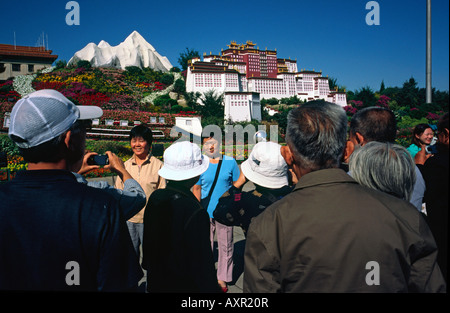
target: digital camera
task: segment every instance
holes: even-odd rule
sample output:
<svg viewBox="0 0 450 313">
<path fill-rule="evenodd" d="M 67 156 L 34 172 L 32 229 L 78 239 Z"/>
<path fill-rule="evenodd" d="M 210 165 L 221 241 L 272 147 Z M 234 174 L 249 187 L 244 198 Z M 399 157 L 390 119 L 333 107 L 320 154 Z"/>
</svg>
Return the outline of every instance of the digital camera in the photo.
<svg viewBox="0 0 450 313">
<path fill-rule="evenodd" d="M 426 146 L 426 152 L 429 154 L 436 154 L 438 152 L 437 149 L 436 145 L 428 145 L 430 146 Z"/>
<path fill-rule="evenodd" d="M 90 160 L 89 164 L 93 165 L 97 165 L 102 166 L 107 165 L 109 164 L 109 160 L 107 155 L 95 155 L 91 157 Z"/>
</svg>

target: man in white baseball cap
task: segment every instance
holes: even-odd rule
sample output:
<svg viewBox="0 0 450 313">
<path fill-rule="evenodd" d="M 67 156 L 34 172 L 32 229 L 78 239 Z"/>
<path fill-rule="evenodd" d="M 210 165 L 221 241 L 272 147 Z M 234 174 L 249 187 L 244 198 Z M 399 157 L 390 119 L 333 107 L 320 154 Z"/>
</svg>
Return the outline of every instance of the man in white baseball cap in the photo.
<svg viewBox="0 0 450 313">
<path fill-rule="evenodd" d="M 212 251 L 209 238 L 209 216 L 206 210 L 202 208 L 198 200 L 191 191 L 192 186 L 198 181 L 200 175 L 207 170 L 210 162 L 208 157 L 202 154 L 198 145 L 186 141 L 173 143 L 164 153 L 164 165 L 157 173 L 167 181 L 167 188 L 155 190 L 150 197 L 144 213 L 143 268 L 147 270 L 147 292 L 203 292 L 221 292 L 217 282 Z"/>
<path fill-rule="evenodd" d="M 86 125 L 92 119 L 102 116 L 102 110 L 94 106 L 77 106 L 59 92 L 54 90 L 39 90 L 24 97 L 17 102 L 12 110 L 9 136 L 18 146 L 28 166 L 28 170 L 18 172 L 13 180 L 0 186 L 0 260 L 0 290 L 52 290 L 75 291 L 123 291 L 135 289 L 143 275 L 117 201 L 110 195 L 103 191 L 78 182 L 71 171 L 79 171 L 85 150 Z"/>
<path fill-rule="evenodd" d="M 103 113 L 100 107 L 92 106 L 77 106 L 58 91 L 49 89 L 43 89 L 25 96 L 16 103 L 11 113 L 10 121 L 9 136 L 16 144 L 20 149 L 25 160 L 31 163 L 29 169 L 39 168 L 45 163 L 59 163 L 56 166 L 62 169 L 68 169 L 75 164 L 80 161 L 84 153 L 85 136 L 84 131 L 86 126 L 90 123 L 92 119 L 101 117 Z M 54 166 L 49 164 L 44 166 L 52 168 Z M 66 144 L 61 144 L 64 140 Z M 37 167 L 34 165 L 41 163 Z"/>
</svg>

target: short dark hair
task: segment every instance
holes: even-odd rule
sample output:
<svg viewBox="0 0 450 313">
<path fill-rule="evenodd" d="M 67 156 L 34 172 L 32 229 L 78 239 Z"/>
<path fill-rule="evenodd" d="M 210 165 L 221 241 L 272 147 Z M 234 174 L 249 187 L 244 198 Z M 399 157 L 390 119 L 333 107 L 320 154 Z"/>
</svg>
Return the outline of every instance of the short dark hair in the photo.
<svg viewBox="0 0 450 313">
<path fill-rule="evenodd" d="M 420 142 L 416 137 L 416 135 L 422 135 L 425 131 L 425 130 L 429 128 L 431 129 L 431 126 L 428 124 L 423 123 L 416 125 L 413 131 L 412 136 L 411 143 L 414 144 L 419 147 L 421 146 Z"/>
<path fill-rule="evenodd" d="M 350 122 L 350 134 L 354 136 L 357 132 L 361 134 L 367 142 L 374 141 L 394 143 L 396 138 L 397 124 L 394 113 L 389 109 L 381 107 L 368 107 L 358 111 L 352 118 Z"/>
<path fill-rule="evenodd" d="M 204 134 L 202 132 L 201 138 L 202 142 L 206 139 L 216 139 L 215 137 L 215 133 L 213 132 L 209 132 Z"/>
<path fill-rule="evenodd" d="M 153 141 L 153 137 L 151 129 L 146 125 L 144 124 L 140 124 L 142 125 L 138 125 L 131 129 L 129 138 L 130 142 L 133 138 L 141 137 L 150 145 L 151 145 Z"/>
</svg>

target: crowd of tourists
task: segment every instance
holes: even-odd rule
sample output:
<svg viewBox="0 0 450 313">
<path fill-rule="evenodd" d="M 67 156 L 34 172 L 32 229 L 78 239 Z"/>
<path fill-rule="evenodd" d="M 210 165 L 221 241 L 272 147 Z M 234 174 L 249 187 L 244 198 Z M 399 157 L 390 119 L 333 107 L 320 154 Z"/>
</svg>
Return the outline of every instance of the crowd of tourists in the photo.
<svg viewBox="0 0 450 313">
<path fill-rule="evenodd" d="M 254 145 L 248 158 L 240 165 L 231 157 L 222 154 L 221 140 L 213 133 L 203 134 L 201 147 L 189 141 L 175 142 L 165 150 L 162 162 L 152 154 L 152 130 L 146 125 L 138 125 L 131 130 L 129 138 L 133 156 L 124 162 L 112 152 L 107 151 L 108 163 L 104 166 L 117 174 L 114 187 L 103 181 L 88 181 L 82 176 L 98 166 L 91 161 L 98 153 L 85 151 L 86 131 L 94 119 L 102 116 L 102 110 L 95 106 L 77 106 L 57 91 L 47 89 L 34 92 L 17 101 L 11 113 L 9 133 L 28 165 L 28 169 L 17 173 L 13 180 L 0 186 L 0 290 L 138 292 L 139 283 L 145 278 L 145 292 L 226 293 L 233 278 L 233 228 L 241 227 L 245 236 L 243 291 L 248 293 L 311 292 L 315 293 L 396 292 L 446 293 L 448 232 L 449 121 L 447 112 L 440 118 L 435 132 L 430 125 L 418 125 L 413 133 L 411 146 L 407 149 L 395 143 L 397 127 L 394 113 L 387 108 L 371 107 L 359 110 L 348 123 L 346 112 L 338 105 L 322 101 L 310 101 L 289 112 L 284 145 L 262 139 Z M 252 181 L 255 189 L 244 192 L 242 186 Z M 216 262 L 213 251 L 216 245 L 218 253 Z"/>
</svg>

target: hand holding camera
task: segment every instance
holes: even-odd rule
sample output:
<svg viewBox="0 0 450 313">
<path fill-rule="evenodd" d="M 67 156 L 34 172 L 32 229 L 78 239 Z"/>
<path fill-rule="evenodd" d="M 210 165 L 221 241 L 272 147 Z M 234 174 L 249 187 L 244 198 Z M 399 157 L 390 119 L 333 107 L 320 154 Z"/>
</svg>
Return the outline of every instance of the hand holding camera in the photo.
<svg viewBox="0 0 450 313">
<path fill-rule="evenodd" d="M 104 169 L 108 169 L 118 174 L 122 181 L 126 181 L 127 179 L 132 178 L 128 171 L 125 169 L 124 162 L 115 154 L 110 151 L 106 151 L 105 155 L 100 155 L 95 152 L 91 152 L 87 153 L 84 157 L 82 166 L 78 173 L 81 174 L 85 174 L 94 169 L 99 169 L 102 165 Z"/>
<path fill-rule="evenodd" d="M 88 159 L 88 163 L 89 165 L 93 165 L 104 166 L 109 164 L 109 159 L 107 155 L 100 155 L 96 154 L 98 155 L 93 155 Z"/>
</svg>

